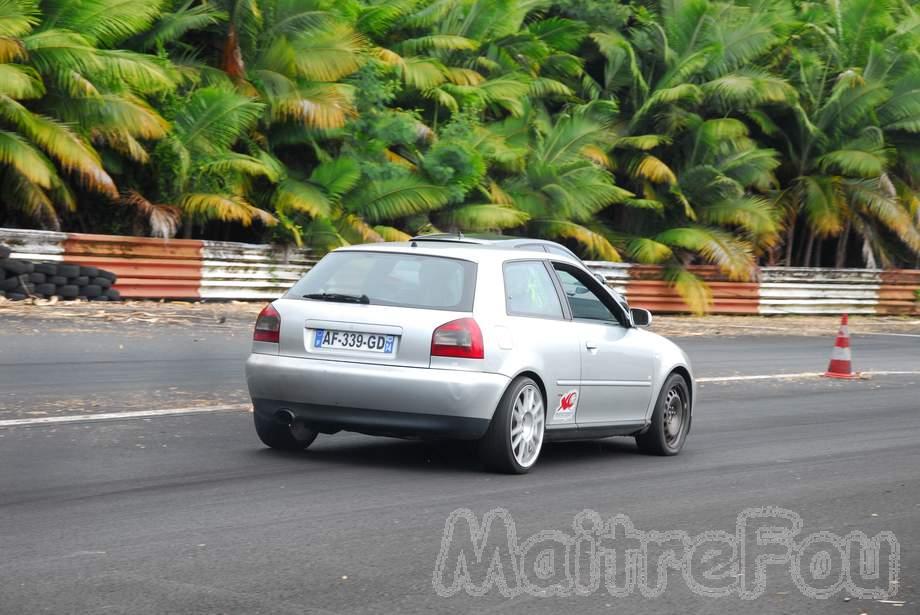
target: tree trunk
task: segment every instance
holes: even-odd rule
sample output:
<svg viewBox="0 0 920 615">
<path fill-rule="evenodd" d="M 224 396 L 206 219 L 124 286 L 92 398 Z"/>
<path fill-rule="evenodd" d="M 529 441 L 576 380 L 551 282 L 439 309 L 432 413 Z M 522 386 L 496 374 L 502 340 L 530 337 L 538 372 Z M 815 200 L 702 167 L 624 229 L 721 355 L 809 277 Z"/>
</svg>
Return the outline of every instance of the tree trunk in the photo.
<svg viewBox="0 0 920 615">
<path fill-rule="evenodd" d="M 795 234 L 795 219 L 793 218 L 790 223 L 786 236 L 785 257 L 785 266 L 790 267 L 792 266 L 794 240 Z"/>
<path fill-rule="evenodd" d="M 803 258 L 801 260 L 802 265 L 806 267 L 809 266 L 815 241 L 815 234 L 813 231 L 809 231 L 808 239 Z"/>
<path fill-rule="evenodd" d="M 245 74 L 245 68 L 239 43 L 239 36 L 235 25 L 230 23 L 222 54 L 222 68 L 232 79 L 239 80 L 243 78 Z"/>
<path fill-rule="evenodd" d="M 847 245 L 851 229 L 851 221 L 848 219 L 845 227 L 838 240 L 835 258 L 835 268 L 841 269 L 846 267 Z"/>
</svg>

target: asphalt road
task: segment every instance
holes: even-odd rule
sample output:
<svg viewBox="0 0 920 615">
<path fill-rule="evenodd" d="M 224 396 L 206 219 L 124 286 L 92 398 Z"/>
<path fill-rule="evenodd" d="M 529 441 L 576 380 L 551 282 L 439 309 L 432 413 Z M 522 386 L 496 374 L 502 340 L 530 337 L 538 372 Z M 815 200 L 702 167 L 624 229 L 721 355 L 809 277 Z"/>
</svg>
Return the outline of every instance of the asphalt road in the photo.
<svg viewBox="0 0 920 615">
<path fill-rule="evenodd" d="M 448 612 L 761 613 L 920 613 L 920 553 L 920 375 L 891 375 L 854 382 L 799 379 L 704 384 L 687 447 L 676 459 L 641 456 L 628 439 L 550 445 L 533 473 L 517 478 L 483 473 L 469 445 L 431 444 L 348 435 L 322 436 L 303 454 L 281 454 L 260 447 L 244 411 L 0 429 L 0 613 L 311 613 Z M 604 586 L 570 597 L 502 596 L 496 586 L 482 596 L 439 597 L 432 580 L 450 581 L 458 552 L 466 553 L 474 581 L 485 576 L 460 525 L 449 543 L 447 576 L 434 575 L 447 519 L 453 511 L 466 509 L 479 518 L 493 508 L 506 509 L 520 543 L 544 529 L 572 533 L 573 518 L 587 508 L 606 518 L 625 514 L 638 530 L 679 530 L 692 537 L 713 529 L 735 534 L 737 516 L 746 509 L 773 506 L 801 516 L 803 526 L 797 541 L 814 532 L 892 532 L 900 545 L 900 572 L 895 604 L 852 598 L 843 590 L 822 601 L 802 595 L 787 564 L 768 565 L 764 590 L 754 599 L 697 596 L 676 570 L 667 574 L 667 589 L 650 598 L 636 590 L 615 598 Z M 96 411 L 131 409 L 123 400 L 165 390 L 163 402 L 215 399 L 242 388 L 240 360 L 249 345 L 245 338 L 211 331 L 196 339 L 183 332 L 142 339 L 116 331 L 100 337 L 87 332 L 2 340 L 7 350 L 0 361 L 0 389 L 7 418 L 88 410 L 67 401 L 92 394 Z M 700 377 L 822 371 L 832 339 L 783 337 L 684 339 Z M 860 370 L 920 370 L 920 337 L 873 336 L 854 339 L 854 358 Z M 505 527 L 496 524 L 487 542 L 501 552 Z M 558 551 L 553 569 L 559 576 L 564 553 Z M 509 558 L 503 569 L 514 587 Z M 745 582 L 757 579 L 746 567 Z"/>
</svg>

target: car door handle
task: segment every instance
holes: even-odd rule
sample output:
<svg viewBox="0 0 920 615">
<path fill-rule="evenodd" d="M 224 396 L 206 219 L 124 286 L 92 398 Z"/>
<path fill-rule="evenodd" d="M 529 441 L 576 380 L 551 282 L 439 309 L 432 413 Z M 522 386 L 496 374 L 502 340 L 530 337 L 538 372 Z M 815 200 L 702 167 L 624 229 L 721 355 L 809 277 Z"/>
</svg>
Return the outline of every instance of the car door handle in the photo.
<svg viewBox="0 0 920 615">
<path fill-rule="evenodd" d="M 588 350 L 594 351 L 598 349 L 598 345 L 596 342 L 590 341 L 586 341 L 585 345 Z"/>
</svg>

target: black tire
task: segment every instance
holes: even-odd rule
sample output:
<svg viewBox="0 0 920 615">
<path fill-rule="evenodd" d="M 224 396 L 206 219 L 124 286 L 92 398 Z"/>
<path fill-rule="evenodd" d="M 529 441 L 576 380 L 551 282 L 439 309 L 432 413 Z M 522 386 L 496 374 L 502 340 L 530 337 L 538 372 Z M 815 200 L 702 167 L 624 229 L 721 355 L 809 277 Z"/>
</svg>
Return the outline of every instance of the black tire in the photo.
<svg viewBox="0 0 920 615">
<path fill-rule="evenodd" d="M 92 279 L 90 284 L 99 286 L 104 289 L 108 289 L 111 285 L 113 281 L 103 277 L 99 276 Z"/>
<path fill-rule="evenodd" d="M 691 421 L 691 409 L 689 387 L 684 377 L 676 373 L 671 373 L 661 390 L 653 412 L 650 426 L 644 433 L 636 436 L 636 441 L 640 451 L 647 454 L 665 456 L 677 455 L 684 445 Z M 679 426 L 674 426 L 674 416 L 673 412 L 680 416 Z"/>
<path fill-rule="evenodd" d="M 27 298 L 27 295 L 17 292 L 6 292 L 5 294 L 7 299 L 14 300 L 23 300 Z"/>
<path fill-rule="evenodd" d="M 11 252 L 10 248 L 6 247 L 7 246 L 0 245 L 0 259 L 5 259 L 9 257 L 11 253 Z"/>
<path fill-rule="evenodd" d="M 48 276 L 53 276 L 57 275 L 57 265 L 54 263 L 35 263 L 34 268 L 34 272 L 46 274 Z"/>
<path fill-rule="evenodd" d="M 49 297 L 55 295 L 57 287 L 53 284 L 44 283 L 46 284 L 36 284 L 34 287 L 33 293 L 40 296 L 45 297 Z"/>
<path fill-rule="evenodd" d="M 58 286 L 66 285 L 68 283 L 68 279 L 66 277 L 59 275 L 53 275 L 55 276 L 50 276 L 47 280 L 48 283 Z"/>
<path fill-rule="evenodd" d="M 48 277 L 45 273 L 34 272 L 28 275 L 28 279 L 30 283 L 37 284 L 42 284 L 46 283 Z"/>
<path fill-rule="evenodd" d="M 100 269 L 97 277 L 108 279 L 112 284 L 117 280 L 117 275 L 110 271 Z"/>
<path fill-rule="evenodd" d="M 256 433 L 261 441 L 268 447 L 281 450 L 296 451 L 304 450 L 314 441 L 318 434 L 302 425 L 293 427 L 273 418 L 262 417 L 257 411 L 253 413 Z"/>
<path fill-rule="evenodd" d="M 25 274 L 30 274 L 34 272 L 34 264 L 30 262 L 16 259 L 4 259 L 0 261 L 0 268 L 7 272 L 7 277 L 17 276 Z"/>
<path fill-rule="evenodd" d="M 0 291 L 13 291 L 20 287 L 20 281 L 17 277 L 5 278 L 7 279 L 0 278 Z"/>
<path fill-rule="evenodd" d="M 71 264 L 62 264 L 57 265 L 57 275 L 65 277 L 69 279 L 75 278 L 80 275 L 80 266 Z"/>
<path fill-rule="evenodd" d="M 102 288 L 96 285 L 88 285 L 80 288 L 80 296 L 82 296 L 91 299 L 98 297 L 102 294 Z"/>
<path fill-rule="evenodd" d="M 121 297 L 119 291 L 112 288 L 108 288 L 104 293 L 107 298 L 111 301 L 120 301 Z"/>
<path fill-rule="evenodd" d="M 75 285 L 62 285 L 57 288 L 56 294 L 64 299 L 76 299 L 79 295 L 79 288 Z"/>
<path fill-rule="evenodd" d="M 80 276 L 87 276 L 90 278 L 96 278 L 99 274 L 99 269 L 95 267 L 91 266 L 80 266 L 79 273 Z"/>
<path fill-rule="evenodd" d="M 87 286 L 90 282 L 90 278 L 87 276 L 77 276 L 73 278 L 72 283 L 78 286 Z"/>
<path fill-rule="evenodd" d="M 546 412 L 545 411 L 546 403 L 539 386 L 529 377 L 519 377 L 512 382 L 498 404 L 488 431 L 479 443 L 480 457 L 487 468 L 494 471 L 510 474 L 523 474 L 529 472 L 538 460 L 545 433 Z M 514 407 L 518 398 L 531 386 L 539 400 L 542 417 L 539 428 L 540 441 L 533 459 L 526 466 L 519 462 L 514 453 L 512 446 L 512 427 Z"/>
</svg>

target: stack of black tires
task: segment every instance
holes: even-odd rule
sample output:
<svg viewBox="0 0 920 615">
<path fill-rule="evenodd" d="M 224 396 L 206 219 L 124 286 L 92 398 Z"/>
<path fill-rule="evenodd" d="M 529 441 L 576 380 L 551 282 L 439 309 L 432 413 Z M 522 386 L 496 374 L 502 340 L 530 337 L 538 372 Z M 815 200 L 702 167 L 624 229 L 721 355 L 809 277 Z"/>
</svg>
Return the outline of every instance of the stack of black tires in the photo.
<svg viewBox="0 0 920 615">
<path fill-rule="evenodd" d="M 31 297 L 48 298 L 56 296 L 65 299 L 74 299 L 81 298 L 97 301 L 120 301 L 120 294 L 112 287 L 117 277 L 111 272 L 92 267 L 66 263 L 38 262 L 10 258 L 10 249 L 0 245 L 0 296 L 13 300 L 21 300 Z"/>
</svg>

